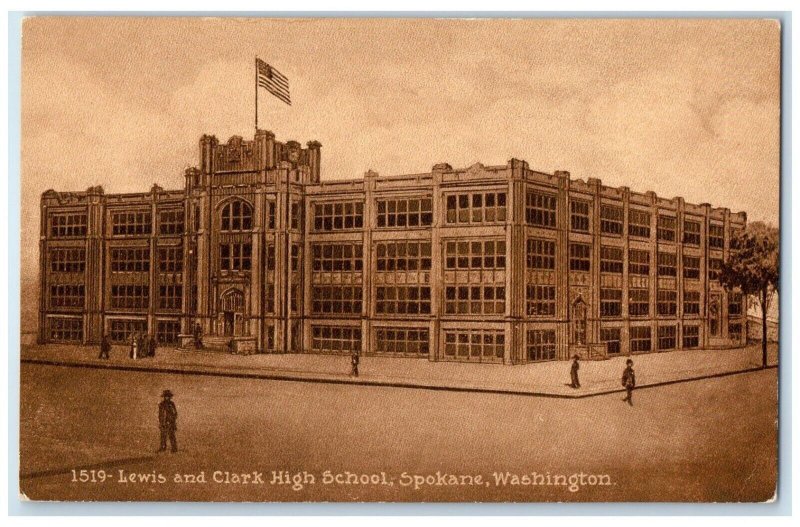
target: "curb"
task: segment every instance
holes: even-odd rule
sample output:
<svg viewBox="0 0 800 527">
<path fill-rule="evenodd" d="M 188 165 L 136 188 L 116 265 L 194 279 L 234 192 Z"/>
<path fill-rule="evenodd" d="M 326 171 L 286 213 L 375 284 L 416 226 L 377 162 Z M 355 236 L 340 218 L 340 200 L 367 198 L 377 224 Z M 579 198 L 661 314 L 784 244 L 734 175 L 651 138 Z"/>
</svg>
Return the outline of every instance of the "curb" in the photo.
<svg viewBox="0 0 800 527">
<path fill-rule="evenodd" d="M 217 371 L 197 369 L 186 369 L 171 367 L 159 368 L 112 364 L 89 363 L 63 360 L 28 358 L 20 360 L 22 364 L 31 364 L 64 367 L 144 372 L 181 375 L 213 376 L 235 378 L 345 385 L 356 385 L 455 392 L 493 394 L 564 399 L 580 399 L 626 392 L 623 388 L 574 395 L 509 389 L 460 386 L 451 386 L 393 381 L 327 377 L 323 376 L 269 373 L 255 373 L 228 371 Z M 756 372 L 772 369 L 777 369 L 778 365 L 769 365 L 765 367 L 755 367 L 746 369 L 650 383 L 636 386 L 636 390 L 709 379 Z"/>
</svg>

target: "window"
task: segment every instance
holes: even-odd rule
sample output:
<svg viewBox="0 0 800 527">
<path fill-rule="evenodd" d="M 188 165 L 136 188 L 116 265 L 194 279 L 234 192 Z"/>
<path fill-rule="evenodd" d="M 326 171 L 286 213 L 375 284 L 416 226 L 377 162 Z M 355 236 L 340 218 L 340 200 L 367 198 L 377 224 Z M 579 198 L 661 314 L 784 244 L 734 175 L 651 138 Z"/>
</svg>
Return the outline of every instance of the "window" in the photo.
<svg viewBox="0 0 800 527">
<path fill-rule="evenodd" d="M 50 235 L 55 238 L 78 237 L 84 237 L 87 233 L 87 215 L 84 213 L 59 213 L 50 215 Z"/>
<path fill-rule="evenodd" d="M 444 355 L 445 360 L 485 362 L 499 362 L 503 360 L 505 344 L 505 336 L 503 331 L 493 330 L 481 330 L 463 330 L 459 331 L 447 330 L 444 333 L 445 340 Z"/>
<path fill-rule="evenodd" d="M 158 320 L 156 326 L 156 338 L 159 345 L 170 345 L 178 343 L 178 336 L 180 333 L 180 321 L 164 320 Z"/>
<path fill-rule="evenodd" d="M 589 232 L 589 203 L 584 201 L 570 200 L 570 210 L 571 230 L 582 232 Z M 555 226 L 555 219 L 554 222 L 552 226 Z"/>
<path fill-rule="evenodd" d="M 63 307 L 70 308 L 80 308 L 84 306 L 85 300 L 85 285 L 71 284 L 67 285 L 50 285 L 50 307 L 55 308 Z"/>
<path fill-rule="evenodd" d="M 556 302 L 556 287 L 553 285 L 527 285 L 527 314 L 534 317 L 543 316 L 551 317 L 555 316 Z"/>
<path fill-rule="evenodd" d="M 363 244 L 343 243 L 334 244 L 324 243 L 316 243 L 312 245 L 312 267 L 315 272 L 331 272 L 335 271 L 348 272 L 361 272 L 363 268 Z"/>
<path fill-rule="evenodd" d="M 113 343 L 130 343 L 131 338 L 134 334 L 145 335 L 148 333 L 146 320 L 136 320 L 116 319 L 110 321 L 110 338 Z"/>
<path fill-rule="evenodd" d="M 600 341 L 606 344 L 606 351 L 608 355 L 613 356 L 619 355 L 621 352 L 621 332 L 619 328 L 600 328 Z"/>
<path fill-rule="evenodd" d="M 265 284 L 264 297 L 264 311 L 267 313 L 275 313 L 275 288 L 274 284 Z M 291 299 L 294 300 L 294 298 Z"/>
<path fill-rule="evenodd" d="M 312 305 L 312 312 L 316 314 L 360 314 L 362 310 L 362 286 L 354 286 L 326 285 L 328 286 L 316 286 L 312 287 L 311 295 Z"/>
<path fill-rule="evenodd" d="M 684 291 L 683 296 L 683 315 L 700 315 L 700 291 Z"/>
<path fill-rule="evenodd" d="M 708 239 L 709 247 L 714 248 L 724 248 L 724 227 L 720 225 L 711 224 L 709 227 L 709 237 Z"/>
<path fill-rule="evenodd" d="M 631 352 L 647 352 L 651 351 L 651 329 L 648 325 L 643 327 L 630 327 L 630 348 Z"/>
<path fill-rule="evenodd" d="M 297 244 L 291 244 L 291 271 L 298 271 L 300 268 L 300 246 Z"/>
<path fill-rule="evenodd" d="M 659 252 L 657 256 L 658 260 L 658 268 L 657 266 L 658 276 L 670 276 L 675 277 L 677 274 L 677 258 L 676 254 Z"/>
<path fill-rule="evenodd" d="M 729 323 L 728 330 L 728 336 L 730 340 L 739 341 L 742 339 L 742 323 L 738 322 Z"/>
<path fill-rule="evenodd" d="M 162 210 L 159 214 L 159 232 L 163 235 L 169 235 L 182 234 L 184 231 L 184 211 L 181 209 L 172 209 L 168 210 Z"/>
<path fill-rule="evenodd" d="M 253 209 L 248 203 L 241 200 L 235 200 L 226 204 L 222 209 L 221 224 L 221 229 L 223 232 L 238 231 L 247 231 L 252 229 L 253 225 Z"/>
<path fill-rule="evenodd" d="M 688 349 L 696 348 L 699 347 L 699 326 L 691 325 L 683 325 L 683 338 L 682 347 Z"/>
<path fill-rule="evenodd" d="M 428 241 L 394 241 L 392 242 L 381 242 L 377 244 L 376 249 L 377 258 L 376 263 L 377 271 L 408 271 L 431 270 L 431 243 Z"/>
<path fill-rule="evenodd" d="M 415 286 L 378 286 L 376 289 L 376 298 L 375 305 L 376 313 L 381 314 L 431 314 L 431 290 L 429 286 Z"/>
<path fill-rule="evenodd" d="M 676 219 L 675 217 L 659 215 L 657 222 L 657 236 L 658 240 L 675 242 L 676 238 Z"/>
<path fill-rule="evenodd" d="M 708 279 L 711 281 L 719 281 L 720 272 L 722 267 L 722 259 L 716 258 L 709 258 L 708 263 L 709 268 L 708 271 Z"/>
<path fill-rule="evenodd" d="M 230 243 L 230 244 L 220 244 L 220 269 L 226 271 L 242 271 L 251 269 L 252 247 L 251 243 Z"/>
<path fill-rule="evenodd" d="M 601 246 L 601 259 L 600 264 L 602 273 L 623 274 L 623 249 L 619 247 L 615 247 Z"/>
<path fill-rule="evenodd" d="M 296 201 L 291 202 L 290 220 L 291 230 L 300 230 L 302 214 L 302 204 Z"/>
<path fill-rule="evenodd" d="M 555 269 L 555 242 L 551 240 L 533 239 L 527 239 L 527 269 Z"/>
<path fill-rule="evenodd" d="M 181 247 L 162 247 L 158 249 L 158 264 L 160 272 L 182 272 L 183 266 L 183 252 Z"/>
<path fill-rule="evenodd" d="M 658 351 L 668 350 L 672 350 L 676 348 L 677 340 L 677 326 L 659 326 L 657 330 L 658 332 Z"/>
<path fill-rule="evenodd" d="M 673 316 L 677 314 L 677 292 L 672 290 L 657 290 L 657 314 L 660 316 Z"/>
<path fill-rule="evenodd" d="M 556 356 L 556 334 L 555 330 L 527 330 L 527 361 L 534 361 L 555 360 Z"/>
<path fill-rule="evenodd" d="M 649 315 L 649 289 L 629 289 L 629 316 L 639 316 L 641 317 Z"/>
<path fill-rule="evenodd" d="M 275 271 L 275 248 L 273 244 L 266 244 L 266 261 L 265 263 L 267 271 Z"/>
<path fill-rule="evenodd" d="M 112 235 L 149 235 L 151 232 L 152 216 L 150 211 L 120 211 L 112 213 Z"/>
<path fill-rule="evenodd" d="M 591 247 L 585 244 L 571 243 L 569 246 L 569 251 L 570 255 L 569 266 L 571 271 L 582 271 L 586 272 L 590 271 L 591 265 Z"/>
<path fill-rule="evenodd" d="M 53 342 L 81 342 L 83 338 L 83 322 L 81 318 L 60 318 L 49 318 L 49 340 Z"/>
<path fill-rule="evenodd" d="M 150 253 L 149 248 L 111 248 L 111 254 L 110 264 L 112 272 L 148 272 L 150 269 Z"/>
<path fill-rule="evenodd" d="M 314 205 L 314 229 L 318 231 L 332 231 L 358 229 L 363 228 L 363 219 L 364 203 L 361 201 L 347 201 L 349 202 L 326 203 L 318 203 Z"/>
<path fill-rule="evenodd" d="M 182 296 L 183 294 L 182 285 L 171 284 L 169 285 L 159 285 L 159 308 L 167 310 L 180 310 L 182 306 Z"/>
<path fill-rule="evenodd" d="M 146 285 L 111 285 L 111 308 L 134 309 L 146 309 L 149 304 L 149 287 Z"/>
<path fill-rule="evenodd" d="M 650 252 L 645 250 L 629 249 L 629 274 L 642 275 L 649 275 Z"/>
<path fill-rule="evenodd" d="M 267 201 L 267 229 L 275 229 L 276 205 L 274 201 Z"/>
<path fill-rule="evenodd" d="M 445 269 L 504 269 L 506 264 L 505 257 L 506 245 L 504 240 L 487 240 L 483 241 L 477 240 L 470 241 L 464 240 L 448 240 L 445 245 Z"/>
<path fill-rule="evenodd" d="M 742 313 L 742 294 L 739 292 L 730 292 L 728 298 L 728 314 L 731 316 L 740 316 Z"/>
<path fill-rule="evenodd" d="M 341 353 L 350 354 L 361 351 L 361 329 L 353 327 L 329 326 L 312 326 L 312 348 L 315 353 Z"/>
<path fill-rule="evenodd" d="M 505 286 L 480 285 L 445 286 L 445 300 L 444 305 L 446 314 L 503 314 L 505 310 Z"/>
<path fill-rule="evenodd" d="M 501 222 L 506 220 L 506 192 L 489 192 L 487 193 L 475 193 L 451 194 L 446 197 L 446 222 L 460 224 Z"/>
<path fill-rule="evenodd" d="M 557 197 L 554 195 L 533 191 L 535 192 L 528 192 L 526 196 L 526 220 L 529 225 L 554 228 L 557 226 L 556 209 L 557 211 Z"/>
<path fill-rule="evenodd" d="M 570 319 L 571 327 L 570 331 L 572 343 L 582 345 L 586 343 L 587 315 L 588 310 L 586 304 L 580 296 L 571 306 L 571 315 Z"/>
<path fill-rule="evenodd" d="M 429 354 L 429 330 L 424 328 L 376 328 L 376 354 L 384 355 L 418 357 L 427 357 Z"/>
<path fill-rule="evenodd" d="M 609 205 L 602 205 L 600 211 L 600 229 L 602 233 L 616 235 L 622 235 L 623 231 L 623 217 L 624 215 L 623 208 Z"/>
<path fill-rule="evenodd" d="M 86 261 L 85 249 L 71 248 L 53 248 L 49 250 L 50 270 L 53 272 L 58 272 L 69 273 L 84 272 Z"/>
<path fill-rule="evenodd" d="M 377 200 L 377 227 L 381 228 L 390 227 L 402 227 L 431 226 L 433 216 L 431 198 L 401 198 L 395 199 Z"/>
<path fill-rule="evenodd" d="M 699 222 L 686 220 L 685 219 L 684 224 L 683 243 L 686 245 L 700 246 L 701 236 L 700 232 L 701 228 L 701 224 Z"/>
<path fill-rule="evenodd" d="M 651 218 L 651 214 L 648 212 L 635 209 L 629 209 L 629 235 L 635 237 L 650 238 L 651 230 L 650 226 Z"/>
<path fill-rule="evenodd" d="M 700 278 L 700 258 L 687 255 L 683 255 L 683 274 L 684 278 L 689 279 L 694 279 L 696 280 Z"/>
<path fill-rule="evenodd" d="M 621 316 L 622 310 L 622 290 L 618 289 L 600 288 L 600 317 L 617 317 Z"/>
</svg>

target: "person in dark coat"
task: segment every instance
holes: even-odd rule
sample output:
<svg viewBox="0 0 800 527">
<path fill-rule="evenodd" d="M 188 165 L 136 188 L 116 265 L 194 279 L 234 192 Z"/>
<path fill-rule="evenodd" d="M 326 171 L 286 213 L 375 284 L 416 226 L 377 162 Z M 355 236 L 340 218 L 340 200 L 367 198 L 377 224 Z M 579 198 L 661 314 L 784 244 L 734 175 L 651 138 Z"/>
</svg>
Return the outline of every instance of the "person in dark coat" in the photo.
<svg viewBox="0 0 800 527">
<path fill-rule="evenodd" d="M 150 351 L 149 344 L 150 344 L 149 335 L 141 335 L 139 340 L 140 350 L 139 354 L 140 358 L 146 358 L 150 356 Z"/>
<path fill-rule="evenodd" d="M 109 359 L 110 357 L 111 344 L 108 335 L 104 335 L 101 340 L 100 349 L 99 359 Z"/>
<path fill-rule="evenodd" d="M 351 357 L 351 369 L 350 376 L 358 377 L 359 375 L 358 367 L 360 360 L 359 354 L 357 350 L 353 350 Z"/>
<path fill-rule="evenodd" d="M 578 371 L 580 366 L 579 363 L 579 359 L 578 355 L 573 355 L 573 361 L 570 372 L 571 378 L 571 382 L 570 386 L 575 389 L 580 388 L 581 386 L 579 380 Z"/>
<path fill-rule="evenodd" d="M 202 332 L 202 328 L 200 324 L 196 323 L 194 327 L 194 333 L 193 331 L 194 339 L 194 344 L 196 349 L 203 349 Z"/>
<path fill-rule="evenodd" d="M 636 382 L 635 377 L 635 373 L 633 369 L 633 362 L 630 358 L 626 362 L 627 366 L 623 373 L 622 379 L 622 383 L 623 387 L 625 387 L 627 394 L 623 401 L 627 401 L 630 406 L 632 406 L 632 393 L 635 387 Z"/>
<path fill-rule="evenodd" d="M 166 451 L 167 440 L 169 439 L 172 453 L 177 452 L 177 442 L 176 438 L 177 422 L 178 415 L 176 406 L 172 400 L 173 393 L 169 390 L 165 390 L 162 394 L 163 399 L 159 404 L 158 411 L 159 409 L 160 446 L 158 452 L 162 452 Z"/>
<path fill-rule="evenodd" d="M 157 346 L 157 342 L 155 337 L 154 335 L 150 335 L 149 339 L 148 352 L 148 356 L 151 357 L 155 357 L 156 350 Z"/>
</svg>

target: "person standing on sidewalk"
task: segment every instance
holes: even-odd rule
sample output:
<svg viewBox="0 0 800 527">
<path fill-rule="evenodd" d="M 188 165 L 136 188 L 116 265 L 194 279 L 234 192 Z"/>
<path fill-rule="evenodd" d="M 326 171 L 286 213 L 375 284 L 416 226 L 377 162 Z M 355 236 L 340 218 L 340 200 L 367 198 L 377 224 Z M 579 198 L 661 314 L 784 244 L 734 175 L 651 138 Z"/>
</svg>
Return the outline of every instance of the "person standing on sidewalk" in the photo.
<svg viewBox="0 0 800 527">
<path fill-rule="evenodd" d="M 148 356 L 151 357 L 155 357 L 157 345 L 157 341 L 154 335 L 151 334 L 149 337 L 149 344 L 148 348 L 149 353 Z"/>
<path fill-rule="evenodd" d="M 131 337 L 130 350 L 130 358 L 136 360 L 138 357 L 139 351 L 139 339 L 138 334 L 132 332 Z"/>
<path fill-rule="evenodd" d="M 169 439 L 172 453 L 177 452 L 177 442 L 176 438 L 177 422 L 178 415 L 175 403 L 172 400 L 173 393 L 169 390 L 164 390 L 162 394 L 163 399 L 158 406 L 159 413 L 160 443 L 159 453 L 166 451 L 167 440 Z"/>
<path fill-rule="evenodd" d="M 622 379 L 622 383 L 623 387 L 625 387 L 627 394 L 623 401 L 627 401 L 630 406 L 633 406 L 632 401 L 632 393 L 635 387 L 636 382 L 635 377 L 635 373 L 633 369 L 633 362 L 630 358 L 626 362 L 626 368 L 623 373 Z"/>
<path fill-rule="evenodd" d="M 102 337 L 100 346 L 100 350 L 99 359 L 103 359 L 107 360 L 111 357 L 109 356 L 111 347 L 110 341 L 107 334 Z"/>
<path fill-rule="evenodd" d="M 357 377 L 359 376 L 358 365 L 359 367 L 360 358 L 358 350 L 354 349 L 351 354 L 351 369 L 350 376 Z"/>
<path fill-rule="evenodd" d="M 570 386 L 575 389 L 580 388 L 581 386 L 579 380 L 578 371 L 580 367 L 579 362 L 579 358 L 578 354 L 573 356 L 573 361 L 570 372 L 571 378 L 571 382 Z"/>
</svg>

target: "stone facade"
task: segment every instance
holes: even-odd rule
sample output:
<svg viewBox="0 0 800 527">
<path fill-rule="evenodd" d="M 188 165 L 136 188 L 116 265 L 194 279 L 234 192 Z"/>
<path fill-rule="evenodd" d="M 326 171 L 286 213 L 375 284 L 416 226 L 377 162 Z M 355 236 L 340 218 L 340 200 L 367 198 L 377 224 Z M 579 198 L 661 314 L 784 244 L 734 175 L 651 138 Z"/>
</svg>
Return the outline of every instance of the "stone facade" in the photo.
<svg viewBox="0 0 800 527">
<path fill-rule="evenodd" d="M 746 214 L 620 188 L 604 187 L 599 179 L 572 179 L 568 172 L 541 173 L 515 158 L 500 166 L 475 165 L 461 170 L 439 163 L 428 173 L 385 177 L 369 171 L 359 180 L 336 181 L 320 180 L 321 144 L 276 141 L 273 133 L 259 129 L 251 142 L 234 135 L 226 144 L 209 135 L 200 139 L 200 165 L 186 170 L 184 190 L 168 191 L 155 185 L 147 194 L 105 194 L 100 186 L 81 192 L 46 191 L 41 198 L 41 294 L 39 342 L 97 343 L 105 332 L 116 342 L 126 342 L 132 333 L 154 333 L 161 342 L 176 345 L 199 324 L 208 346 L 264 353 L 351 353 L 512 364 L 572 357 L 596 358 L 683 348 L 738 346 L 746 340 L 744 298 L 725 292 L 714 278 L 716 266 L 728 256 L 731 233 L 746 226 Z"/>
</svg>

